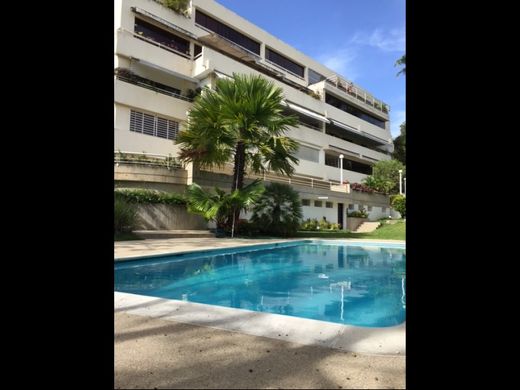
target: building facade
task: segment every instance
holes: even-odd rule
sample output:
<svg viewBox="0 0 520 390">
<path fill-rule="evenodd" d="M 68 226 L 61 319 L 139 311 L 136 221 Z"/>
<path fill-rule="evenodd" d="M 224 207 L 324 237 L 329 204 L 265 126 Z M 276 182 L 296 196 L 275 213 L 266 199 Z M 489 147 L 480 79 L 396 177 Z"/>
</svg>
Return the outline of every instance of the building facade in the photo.
<svg viewBox="0 0 520 390">
<path fill-rule="evenodd" d="M 284 90 L 286 113 L 298 116 L 300 125 L 291 128 L 288 135 L 300 144 L 297 156 L 300 160 L 293 177 L 289 178 L 273 174 L 258 176 L 248 174 L 249 179 L 260 177 L 268 181 L 287 182 L 300 192 L 305 218 L 325 219 L 345 225 L 346 212 L 365 208 L 371 220 L 395 214 L 389 206 L 388 197 L 349 190 L 349 186 L 340 183 L 340 154 L 342 158 L 343 182 L 360 183 L 370 173 L 374 162 L 389 159 L 393 148 L 389 119 L 389 107 L 370 93 L 212 0 L 191 0 L 184 12 L 177 12 L 164 6 L 160 0 L 115 0 L 114 79 L 115 115 L 114 131 L 115 141 L 115 186 L 152 188 L 182 192 L 187 184 L 195 182 L 203 186 L 230 187 L 232 166 L 212 171 L 194 170 L 192 165 L 181 167 L 173 160 L 180 149 L 174 142 L 186 119 L 194 98 L 201 88 L 214 86 L 218 78 L 229 77 L 234 73 L 260 74 Z"/>
</svg>

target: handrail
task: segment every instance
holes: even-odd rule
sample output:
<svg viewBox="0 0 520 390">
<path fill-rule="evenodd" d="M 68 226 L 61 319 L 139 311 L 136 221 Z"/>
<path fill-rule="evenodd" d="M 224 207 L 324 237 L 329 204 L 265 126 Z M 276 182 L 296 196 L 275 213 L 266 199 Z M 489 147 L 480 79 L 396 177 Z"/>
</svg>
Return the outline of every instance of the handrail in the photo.
<svg viewBox="0 0 520 390">
<path fill-rule="evenodd" d="M 144 82 L 127 77 L 119 75 L 116 75 L 117 79 L 131 84 L 135 85 L 160 93 L 173 97 L 190 102 L 193 102 L 193 99 L 190 98 L 161 88 L 153 85 L 148 84 Z"/>
<path fill-rule="evenodd" d="M 122 27 L 119 27 L 118 30 L 119 31 L 127 33 L 137 38 L 142 40 L 166 50 L 183 57 L 189 60 L 191 60 L 191 56 L 167 46 L 145 37 L 141 35 L 134 32 L 128 30 Z"/>
<path fill-rule="evenodd" d="M 114 162 L 118 167 L 120 163 L 127 164 L 134 164 L 167 167 L 168 169 L 175 168 L 184 168 L 176 159 L 176 158 L 170 155 L 158 154 L 142 152 L 121 151 L 117 150 L 119 151 L 114 151 Z M 135 159 L 126 157 L 128 156 L 140 156 Z"/>
</svg>

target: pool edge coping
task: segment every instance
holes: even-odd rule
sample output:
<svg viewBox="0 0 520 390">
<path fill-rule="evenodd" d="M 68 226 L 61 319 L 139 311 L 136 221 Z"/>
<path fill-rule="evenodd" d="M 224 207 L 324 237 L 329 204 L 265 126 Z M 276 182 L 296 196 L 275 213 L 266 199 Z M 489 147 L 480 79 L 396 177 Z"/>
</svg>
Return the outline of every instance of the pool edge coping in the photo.
<svg viewBox="0 0 520 390">
<path fill-rule="evenodd" d="M 175 255 L 189 254 L 197 252 L 205 253 L 204 252 L 231 250 L 239 248 L 265 246 L 273 244 L 288 243 L 292 243 L 320 241 L 345 241 L 351 243 L 374 243 L 391 244 L 406 245 L 406 240 L 385 240 L 363 239 L 338 239 L 330 238 L 326 239 L 322 238 L 304 238 L 300 239 L 275 239 L 274 241 L 260 244 L 256 243 L 236 243 L 236 245 L 224 248 L 209 248 L 201 249 L 197 248 L 178 251 L 170 251 L 148 254 L 131 255 L 114 257 L 114 262 L 118 262 L 134 260 L 139 260 L 147 258 L 166 257 L 164 256 Z"/>
<path fill-rule="evenodd" d="M 318 346 L 340 350 L 346 352 L 354 352 L 372 355 L 397 356 L 406 356 L 406 321 L 398 325 L 387 327 L 363 327 L 271 313 L 259 312 L 247 310 L 171 299 L 160 298 L 120 292 L 114 292 L 114 311 L 119 312 L 206 327 L 301 344 Z"/>
</svg>

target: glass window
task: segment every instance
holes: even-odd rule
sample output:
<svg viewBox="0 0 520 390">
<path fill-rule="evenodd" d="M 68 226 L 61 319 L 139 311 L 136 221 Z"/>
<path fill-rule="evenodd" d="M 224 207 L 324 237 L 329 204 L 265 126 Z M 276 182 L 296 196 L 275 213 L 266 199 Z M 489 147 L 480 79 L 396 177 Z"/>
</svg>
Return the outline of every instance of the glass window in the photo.
<svg viewBox="0 0 520 390">
<path fill-rule="evenodd" d="M 299 159 L 307 160 L 308 161 L 319 162 L 319 150 L 308 147 L 307 146 L 299 145 L 299 149 L 298 150 L 295 154 Z"/>
<path fill-rule="evenodd" d="M 302 199 L 302 206 L 310 206 L 310 200 L 308 199 Z"/>
<path fill-rule="evenodd" d="M 368 206 L 367 209 L 367 211 L 370 211 L 368 212 L 372 211 L 372 206 Z"/>
<path fill-rule="evenodd" d="M 326 208 L 333 208 L 333 202 L 326 202 Z"/>
<path fill-rule="evenodd" d="M 314 206 L 317 207 L 322 207 L 322 201 L 319 201 L 315 200 L 314 202 Z"/>
<path fill-rule="evenodd" d="M 354 204 L 349 204 L 348 207 L 349 210 L 354 210 Z"/>
<path fill-rule="evenodd" d="M 266 48 L 266 59 L 299 76 L 303 78 L 304 76 L 304 67 L 296 63 L 284 56 L 276 52 L 275 52 L 268 48 Z"/>
<path fill-rule="evenodd" d="M 189 55 L 189 41 L 188 41 L 162 29 L 152 24 L 136 18 L 134 28 L 135 33 L 146 38 L 177 51 L 185 54 Z"/>
<path fill-rule="evenodd" d="M 326 79 L 326 77 L 320 74 L 309 68 L 308 71 L 308 80 L 309 84 L 314 84 Z"/>
<path fill-rule="evenodd" d="M 202 49 L 203 48 L 199 45 L 195 44 L 194 47 L 194 57 L 197 57 L 200 53 L 201 55 Z"/>
<path fill-rule="evenodd" d="M 331 95 L 326 93 L 325 96 L 325 102 L 339 109 L 366 121 L 379 127 L 385 129 L 385 121 L 379 119 L 363 111 L 358 108 Z"/>
<path fill-rule="evenodd" d="M 260 54 L 260 43 L 255 41 L 252 39 L 226 25 L 207 15 L 197 9 L 195 17 L 195 22 L 200 25 L 235 43 L 240 46 L 258 55 Z"/>
</svg>

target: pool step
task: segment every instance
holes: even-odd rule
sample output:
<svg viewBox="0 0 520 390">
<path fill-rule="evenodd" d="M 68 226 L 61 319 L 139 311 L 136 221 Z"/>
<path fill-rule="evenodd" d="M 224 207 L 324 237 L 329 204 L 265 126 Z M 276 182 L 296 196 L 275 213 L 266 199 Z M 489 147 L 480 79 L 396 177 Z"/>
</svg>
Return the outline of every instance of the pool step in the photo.
<svg viewBox="0 0 520 390">
<path fill-rule="evenodd" d="M 380 222 L 364 222 L 356 229 L 355 233 L 366 233 L 374 231 L 380 226 Z"/>
<path fill-rule="evenodd" d="M 213 238 L 216 236 L 208 230 L 138 230 L 132 232 L 142 239 L 156 239 L 179 238 Z"/>
</svg>

